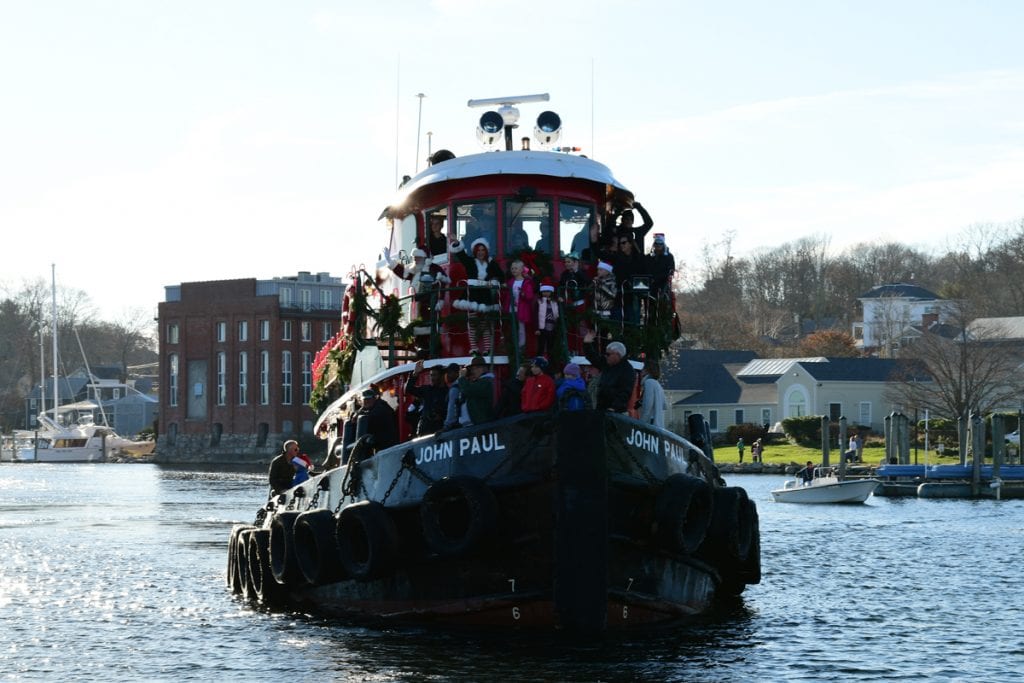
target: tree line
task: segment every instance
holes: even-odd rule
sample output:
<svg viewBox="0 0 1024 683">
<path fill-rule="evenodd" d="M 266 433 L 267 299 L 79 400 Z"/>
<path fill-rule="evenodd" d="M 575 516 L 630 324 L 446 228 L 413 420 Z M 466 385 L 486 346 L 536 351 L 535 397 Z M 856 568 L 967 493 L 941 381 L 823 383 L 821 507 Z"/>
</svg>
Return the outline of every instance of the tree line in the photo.
<svg viewBox="0 0 1024 683">
<path fill-rule="evenodd" d="M 725 234 L 719 244 L 706 246 L 698 258 L 703 262 L 677 265 L 677 305 L 684 334 L 695 345 L 702 348 L 755 350 L 763 356 L 788 357 L 803 355 L 856 355 L 850 334 L 853 322 L 861 319 L 857 298 L 877 285 L 900 282 L 920 285 L 943 298 L 965 302 L 974 318 L 1024 315 L 1024 218 L 1009 224 L 973 224 L 943 248 L 930 252 L 895 242 L 857 244 L 832 254 L 829 236 L 809 236 L 774 247 L 764 248 L 744 257 L 732 254 L 733 234 Z M 818 353 L 819 345 L 833 353 Z"/>
<path fill-rule="evenodd" d="M 53 363 L 52 353 L 53 301 L 50 285 L 41 279 L 32 282 L 26 282 L 16 289 L 7 287 L 0 289 L 0 429 L 5 432 L 18 428 L 24 428 L 25 400 L 40 381 L 42 374 L 48 378 L 52 375 Z M 155 321 L 142 310 L 128 311 L 114 321 L 99 319 L 92 303 L 85 291 L 57 286 L 56 322 L 58 345 L 58 375 L 65 376 L 88 363 L 90 367 L 117 365 L 120 369 L 120 381 L 127 381 L 129 367 L 157 361 Z"/>
</svg>

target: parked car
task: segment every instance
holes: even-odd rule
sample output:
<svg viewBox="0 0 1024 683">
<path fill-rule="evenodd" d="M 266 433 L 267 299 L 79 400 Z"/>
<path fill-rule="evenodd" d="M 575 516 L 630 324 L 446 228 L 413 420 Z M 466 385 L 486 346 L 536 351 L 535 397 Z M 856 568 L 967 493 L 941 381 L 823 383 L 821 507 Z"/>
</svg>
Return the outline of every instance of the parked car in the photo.
<svg viewBox="0 0 1024 683">
<path fill-rule="evenodd" d="M 1020 431 L 1019 429 L 1011 433 L 1005 435 L 1005 440 L 1010 443 L 1020 448 Z"/>
</svg>

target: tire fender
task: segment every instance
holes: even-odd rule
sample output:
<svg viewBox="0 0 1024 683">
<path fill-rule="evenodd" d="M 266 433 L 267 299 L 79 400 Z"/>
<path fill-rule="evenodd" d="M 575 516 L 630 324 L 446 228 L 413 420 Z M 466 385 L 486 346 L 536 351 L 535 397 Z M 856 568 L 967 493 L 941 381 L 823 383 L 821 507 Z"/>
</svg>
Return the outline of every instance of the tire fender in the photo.
<svg viewBox="0 0 1024 683">
<path fill-rule="evenodd" d="M 305 580 L 299 569 L 295 551 L 295 544 L 293 531 L 296 520 L 301 513 L 297 511 L 284 511 L 275 516 L 270 526 L 270 536 L 269 547 L 270 563 L 273 577 L 278 583 L 286 585 L 301 583 Z"/>
<path fill-rule="evenodd" d="M 374 501 L 360 501 L 343 509 L 338 517 L 336 528 L 336 537 L 339 560 L 346 573 L 354 579 L 365 581 L 389 574 L 394 568 L 398 552 L 398 532 L 393 521 L 382 504 Z"/>
<path fill-rule="evenodd" d="M 492 534 L 497 525 L 498 508 L 496 498 L 488 486 L 480 479 L 468 476 L 457 476 L 442 479 L 430 485 L 424 496 L 420 511 L 424 539 L 431 550 L 441 556 L 453 556 L 465 553 Z"/>
<path fill-rule="evenodd" d="M 655 502 L 655 537 L 659 545 L 672 552 L 691 553 L 697 551 L 707 534 L 713 513 L 713 496 L 711 486 L 703 480 L 683 474 L 673 474 L 665 480 Z"/>
<path fill-rule="evenodd" d="M 296 520 L 293 531 L 295 554 L 299 570 L 307 582 L 313 585 L 320 585 L 334 582 L 347 577 L 340 561 L 335 532 L 337 521 L 331 511 L 326 509 L 319 509 L 302 513 Z"/>
</svg>

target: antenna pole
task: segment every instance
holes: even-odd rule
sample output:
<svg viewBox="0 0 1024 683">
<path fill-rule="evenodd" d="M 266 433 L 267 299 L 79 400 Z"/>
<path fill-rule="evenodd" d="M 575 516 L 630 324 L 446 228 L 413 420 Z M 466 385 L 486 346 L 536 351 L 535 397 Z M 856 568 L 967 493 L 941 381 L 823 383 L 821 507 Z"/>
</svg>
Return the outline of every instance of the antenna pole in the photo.
<svg viewBox="0 0 1024 683">
<path fill-rule="evenodd" d="M 426 95 L 422 92 L 415 95 L 419 100 L 416 145 L 415 169 L 414 173 L 418 173 L 418 168 L 419 160 L 421 132 L 422 110 L 423 99 Z"/>
</svg>

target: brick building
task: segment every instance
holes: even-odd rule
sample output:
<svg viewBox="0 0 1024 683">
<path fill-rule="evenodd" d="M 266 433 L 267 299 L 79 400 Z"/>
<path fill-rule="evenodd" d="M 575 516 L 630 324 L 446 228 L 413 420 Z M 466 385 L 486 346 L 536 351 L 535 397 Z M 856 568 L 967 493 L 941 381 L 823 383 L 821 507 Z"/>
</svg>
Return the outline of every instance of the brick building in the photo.
<svg viewBox="0 0 1024 683">
<path fill-rule="evenodd" d="M 267 461 L 280 450 L 282 440 L 310 438 L 316 417 L 308 405 L 312 386 L 311 364 L 316 353 L 337 331 L 345 283 L 326 273 L 301 272 L 297 275 L 269 280 L 243 279 L 186 283 L 165 287 L 165 300 L 157 306 L 160 335 L 160 402 L 157 457 L 162 461 L 246 462 Z"/>
</svg>

